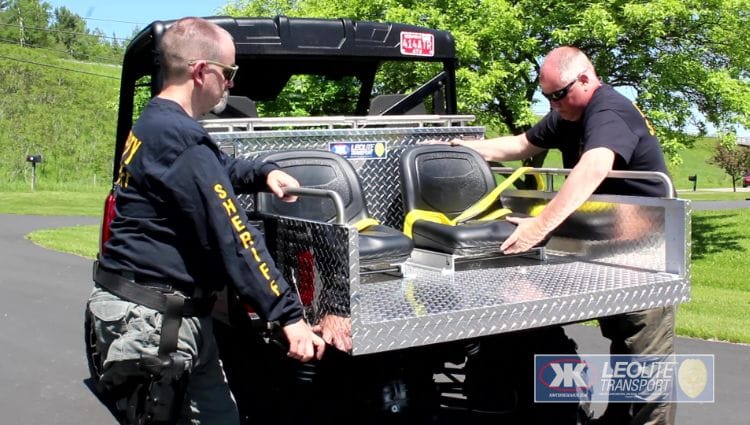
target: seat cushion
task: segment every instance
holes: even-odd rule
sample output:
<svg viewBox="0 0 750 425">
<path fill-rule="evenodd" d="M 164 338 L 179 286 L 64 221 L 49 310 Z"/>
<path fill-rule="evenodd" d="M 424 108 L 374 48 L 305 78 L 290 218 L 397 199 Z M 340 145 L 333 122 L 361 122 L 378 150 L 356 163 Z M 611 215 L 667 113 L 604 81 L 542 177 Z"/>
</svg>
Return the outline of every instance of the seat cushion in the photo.
<svg viewBox="0 0 750 425">
<path fill-rule="evenodd" d="M 465 254 L 492 249 L 499 251 L 500 245 L 516 230 L 516 225 L 505 220 L 481 221 L 470 221 L 457 226 L 451 226 L 423 220 L 419 220 L 414 223 L 412 233 L 415 247 L 451 254 Z"/>
<path fill-rule="evenodd" d="M 391 262 L 399 262 L 404 260 L 409 257 L 414 246 L 412 240 L 398 230 L 382 225 L 375 225 L 367 228 L 359 232 L 359 248 L 360 262 L 367 263 L 386 261 Z"/>
</svg>

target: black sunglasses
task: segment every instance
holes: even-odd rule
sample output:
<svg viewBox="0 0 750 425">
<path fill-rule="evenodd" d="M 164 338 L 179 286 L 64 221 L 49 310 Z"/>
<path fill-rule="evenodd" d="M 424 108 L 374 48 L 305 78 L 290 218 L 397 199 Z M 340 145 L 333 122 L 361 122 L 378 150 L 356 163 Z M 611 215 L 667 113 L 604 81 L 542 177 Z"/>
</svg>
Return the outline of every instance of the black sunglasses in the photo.
<svg viewBox="0 0 750 425">
<path fill-rule="evenodd" d="M 230 82 L 233 81 L 239 67 L 236 65 L 229 65 L 219 62 L 211 60 L 203 60 L 208 64 L 212 64 L 218 66 L 222 69 L 222 74 L 225 79 Z M 200 60 L 195 59 L 188 61 L 188 65 L 194 65 Z"/>
<path fill-rule="evenodd" d="M 542 92 L 542 95 L 550 101 L 559 101 L 565 98 L 571 88 L 578 80 L 580 76 L 579 76 L 562 88 L 558 90 L 548 93 Z"/>
</svg>

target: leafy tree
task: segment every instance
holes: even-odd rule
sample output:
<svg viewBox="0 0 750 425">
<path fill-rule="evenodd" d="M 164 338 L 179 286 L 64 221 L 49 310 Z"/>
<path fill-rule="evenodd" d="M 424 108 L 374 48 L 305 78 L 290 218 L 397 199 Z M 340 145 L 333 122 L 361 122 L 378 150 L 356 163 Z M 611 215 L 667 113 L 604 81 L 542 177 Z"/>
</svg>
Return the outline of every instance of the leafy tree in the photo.
<svg viewBox="0 0 750 425">
<path fill-rule="evenodd" d="M 708 162 L 719 166 L 730 176 L 732 181 L 733 191 L 736 192 L 736 182 L 740 180 L 750 169 L 750 148 L 739 146 L 734 143 L 733 138 L 729 138 L 729 142 L 719 143 L 716 146 L 714 156 Z"/>
<path fill-rule="evenodd" d="M 49 3 L 36 0 L 5 0 L 0 15 L 0 35 L 5 40 L 9 39 L 16 40 L 21 44 L 37 47 L 48 47 L 51 43 L 51 39 L 49 35 L 48 28 L 51 7 Z"/>
<path fill-rule="evenodd" d="M 687 147 L 711 125 L 728 132 L 738 123 L 750 127 L 750 57 L 745 53 L 750 36 L 750 0 L 654 0 L 648 1 L 594 0 L 584 3 L 568 0 L 437 0 L 430 2 L 406 0 L 241 0 L 228 4 L 222 11 L 230 15 L 265 16 L 281 13 L 291 16 L 332 17 L 411 23 L 451 31 L 456 39 L 460 68 L 457 73 L 460 111 L 477 115 L 479 122 L 503 132 L 520 132 L 538 120 L 531 109 L 538 86 L 538 72 L 543 56 L 552 48 L 562 45 L 574 45 L 585 51 L 592 59 L 599 74 L 605 82 L 630 92 L 655 125 L 666 153 L 675 162 L 679 160 L 679 150 Z M 694 126 L 700 133 L 692 137 L 687 130 Z M 394 83 L 400 79 L 395 76 L 389 80 Z"/>
<path fill-rule="evenodd" d="M 73 53 L 78 43 L 79 35 L 87 32 L 84 20 L 78 15 L 72 12 L 67 8 L 63 6 L 54 10 L 55 23 L 51 26 L 54 31 L 55 40 L 59 43 L 63 44 L 69 53 Z"/>
</svg>

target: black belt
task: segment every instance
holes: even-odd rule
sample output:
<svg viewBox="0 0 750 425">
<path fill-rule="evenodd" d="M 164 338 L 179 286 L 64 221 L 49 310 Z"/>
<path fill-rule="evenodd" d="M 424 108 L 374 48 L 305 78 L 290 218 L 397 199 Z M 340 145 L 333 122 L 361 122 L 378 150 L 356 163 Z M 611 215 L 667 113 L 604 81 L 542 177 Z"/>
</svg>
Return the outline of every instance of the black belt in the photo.
<svg viewBox="0 0 750 425">
<path fill-rule="evenodd" d="M 216 296 L 202 298 L 187 298 L 177 295 L 166 294 L 157 289 L 149 287 L 150 283 L 140 284 L 117 273 L 103 269 L 96 260 L 94 264 L 94 273 L 93 280 L 98 284 L 119 297 L 158 311 L 165 315 L 169 309 L 183 317 L 200 317 L 209 315 L 212 311 Z M 182 303 L 180 312 L 175 311 L 177 303 Z M 157 284 L 166 288 L 174 288 L 170 285 Z"/>
</svg>

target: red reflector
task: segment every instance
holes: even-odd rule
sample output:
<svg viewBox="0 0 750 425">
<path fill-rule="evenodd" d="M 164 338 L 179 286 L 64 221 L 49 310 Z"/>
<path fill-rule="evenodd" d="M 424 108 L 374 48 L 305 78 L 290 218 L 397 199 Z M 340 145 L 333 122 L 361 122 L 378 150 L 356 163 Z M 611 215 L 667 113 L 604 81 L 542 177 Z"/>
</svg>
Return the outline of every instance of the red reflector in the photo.
<svg viewBox="0 0 750 425">
<path fill-rule="evenodd" d="M 298 274 L 299 278 L 298 280 L 300 297 L 303 305 L 307 306 L 311 305 L 314 297 L 314 260 L 312 251 L 308 250 L 309 251 L 302 251 L 297 254 Z"/>
<path fill-rule="evenodd" d="M 114 191 L 111 191 L 108 195 L 105 200 L 103 212 L 103 217 L 100 231 L 99 252 L 100 255 L 104 254 L 105 249 L 105 245 L 111 236 L 110 225 L 115 215 L 115 200 Z"/>
</svg>

